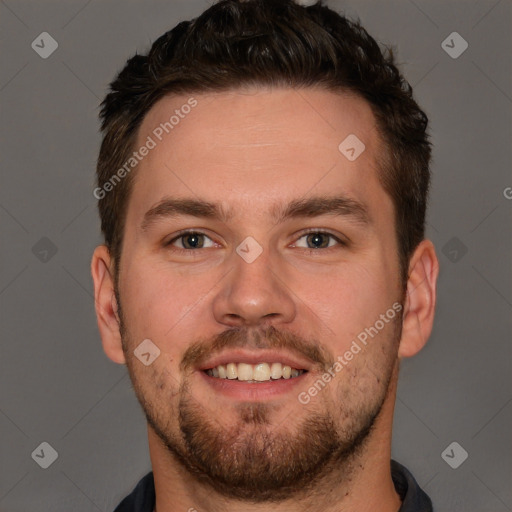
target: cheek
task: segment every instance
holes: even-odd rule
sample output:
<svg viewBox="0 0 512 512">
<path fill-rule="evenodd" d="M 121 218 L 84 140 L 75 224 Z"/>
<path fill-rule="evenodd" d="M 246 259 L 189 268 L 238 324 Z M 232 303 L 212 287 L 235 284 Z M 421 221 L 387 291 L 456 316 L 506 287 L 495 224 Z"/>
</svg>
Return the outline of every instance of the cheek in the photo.
<svg viewBox="0 0 512 512">
<path fill-rule="evenodd" d="M 153 364 L 159 371 L 154 377 L 152 387 L 167 395 L 181 379 L 179 365 L 184 353 L 190 344 L 208 335 L 208 331 L 211 306 L 208 298 L 215 283 L 214 278 L 218 279 L 213 272 L 199 276 L 181 276 L 174 270 L 162 265 L 155 267 L 147 264 L 138 266 L 132 265 L 129 277 L 123 284 L 121 300 L 123 307 L 123 315 L 128 335 L 126 340 L 133 351 L 143 339 L 149 339 L 160 349 L 160 355 Z"/>
<path fill-rule="evenodd" d="M 173 371 L 173 361 L 172 357 L 164 357 L 159 363 L 158 368 L 153 379 L 155 392 L 167 398 L 175 398 L 178 394 L 179 384 L 177 372 Z"/>
<path fill-rule="evenodd" d="M 153 364 L 147 367 L 142 365 L 137 361 L 133 359 L 130 371 L 131 378 L 136 395 L 145 412 L 156 425 L 163 426 L 168 429 L 178 429 L 178 413 L 181 383 L 180 375 L 171 367 L 164 353 Z"/>
<path fill-rule="evenodd" d="M 366 327 L 373 324 L 392 304 L 394 295 L 387 281 L 388 277 L 377 262 L 373 265 L 366 260 L 365 264 L 352 264 L 335 268 L 321 279 L 317 276 L 302 278 L 301 290 L 298 294 L 304 302 L 316 315 L 325 327 L 326 335 L 335 339 L 340 350 Z"/>
<path fill-rule="evenodd" d="M 140 335 L 150 337 L 150 334 L 159 338 L 166 337 L 177 322 L 192 311 L 199 298 L 204 295 L 199 287 L 195 286 L 190 280 L 171 273 L 167 268 L 153 268 L 147 265 L 138 267 L 132 266 L 129 274 L 123 282 L 122 295 L 123 313 L 128 324 Z"/>
</svg>

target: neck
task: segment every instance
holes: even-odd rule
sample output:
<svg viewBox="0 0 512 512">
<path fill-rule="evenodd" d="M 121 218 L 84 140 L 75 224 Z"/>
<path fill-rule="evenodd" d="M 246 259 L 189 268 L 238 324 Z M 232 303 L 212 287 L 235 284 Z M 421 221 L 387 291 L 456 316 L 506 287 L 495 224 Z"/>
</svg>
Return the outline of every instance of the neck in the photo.
<svg viewBox="0 0 512 512">
<path fill-rule="evenodd" d="M 386 399 L 372 430 L 358 452 L 345 464 L 341 463 L 320 481 L 312 492 L 305 496 L 295 497 L 271 504 L 273 512 L 369 512 L 377 510 L 381 512 L 398 512 L 402 502 L 395 490 L 391 475 L 390 465 L 391 453 L 391 434 L 398 370 L 398 365 L 393 375 Z M 156 498 L 156 512 L 172 512 L 185 511 L 217 512 L 242 509 L 247 512 L 262 512 L 268 510 L 269 503 L 253 503 L 227 498 L 195 480 L 171 454 L 151 427 L 148 427 L 149 446 L 155 482 Z"/>
</svg>

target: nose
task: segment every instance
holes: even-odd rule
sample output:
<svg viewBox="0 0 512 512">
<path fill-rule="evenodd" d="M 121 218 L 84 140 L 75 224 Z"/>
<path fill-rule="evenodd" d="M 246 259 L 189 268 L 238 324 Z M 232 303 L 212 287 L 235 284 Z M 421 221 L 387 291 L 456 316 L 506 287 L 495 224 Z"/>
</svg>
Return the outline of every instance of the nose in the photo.
<svg viewBox="0 0 512 512">
<path fill-rule="evenodd" d="M 246 261 L 235 252 L 231 255 L 233 268 L 222 281 L 221 286 L 213 301 L 213 315 L 218 322 L 232 327 L 253 326 L 287 323 L 292 322 L 296 314 L 296 304 L 293 293 L 284 282 L 283 273 L 271 266 L 271 260 L 268 250 L 264 250 L 260 256 L 250 263 Z"/>
</svg>

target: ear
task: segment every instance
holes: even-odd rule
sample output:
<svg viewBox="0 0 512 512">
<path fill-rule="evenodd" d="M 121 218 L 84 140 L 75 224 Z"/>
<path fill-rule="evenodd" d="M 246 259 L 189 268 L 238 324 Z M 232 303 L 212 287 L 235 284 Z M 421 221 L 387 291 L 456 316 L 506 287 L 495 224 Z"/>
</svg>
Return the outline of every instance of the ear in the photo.
<svg viewBox="0 0 512 512">
<path fill-rule="evenodd" d="M 429 240 L 423 240 L 415 250 L 410 260 L 406 296 L 403 319 L 402 334 L 398 354 L 400 358 L 413 356 L 421 350 L 426 343 L 432 331 L 436 300 L 436 287 L 439 270 L 439 264 L 433 243 Z"/>
<path fill-rule="evenodd" d="M 102 341 L 104 351 L 109 358 L 113 361 L 120 364 L 125 364 L 125 359 L 122 347 L 120 328 L 120 321 L 117 313 L 118 307 L 114 291 L 114 281 L 111 272 L 112 267 L 110 253 L 105 245 L 101 245 L 96 248 L 93 254 L 91 265 L 91 272 L 94 283 L 95 307 L 99 330 Z"/>
</svg>

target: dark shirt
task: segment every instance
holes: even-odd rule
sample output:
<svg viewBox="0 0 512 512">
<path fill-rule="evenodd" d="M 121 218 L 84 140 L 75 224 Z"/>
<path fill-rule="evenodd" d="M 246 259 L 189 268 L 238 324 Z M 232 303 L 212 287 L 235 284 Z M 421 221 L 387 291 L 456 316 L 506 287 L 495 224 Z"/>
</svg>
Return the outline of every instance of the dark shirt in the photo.
<svg viewBox="0 0 512 512">
<path fill-rule="evenodd" d="M 419 486 L 412 475 L 406 468 L 395 461 L 391 459 L 391 476 L 397 492 L 402 500 L 402 505 L 398 512 L 433 512 L 431 500 Z M 131 494 L 124 499 L 115 510 L 114 512 L 153 512 L 155 504 L 155 490 L 154 486 L 153 473 L 151 472 L 141 479 Z"/>
</svg>

